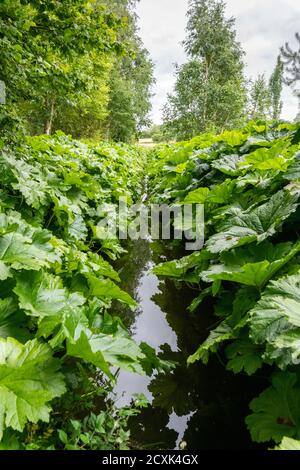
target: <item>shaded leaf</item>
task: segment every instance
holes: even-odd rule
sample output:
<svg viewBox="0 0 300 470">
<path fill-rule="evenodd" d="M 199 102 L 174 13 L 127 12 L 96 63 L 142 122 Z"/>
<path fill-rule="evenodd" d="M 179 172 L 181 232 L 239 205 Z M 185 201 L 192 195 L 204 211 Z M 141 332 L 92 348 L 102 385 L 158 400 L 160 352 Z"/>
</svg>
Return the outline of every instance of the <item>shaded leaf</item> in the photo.
<svg viewBox="0 0 300 470">
<path fill-rule="evenodd" d="M 41 344 L 36 340 L 30 341 L 23 345 L 17 341 L 11 338 L 6 339 L 0 339 L 0 439 L 1 439 L 5 428 L 9 427 L 22 432 L 27 421 L 36 423 L 40 420 L 45 421 L 49 420 L 50 407 L 48 403 L 56 397 L 60 396 L 65 392 L 65 388 L 62 376 L 58 371 L 59 367 L 59 360 L 53 358 L 51 350 L 46 344 Z"/>
</svg>

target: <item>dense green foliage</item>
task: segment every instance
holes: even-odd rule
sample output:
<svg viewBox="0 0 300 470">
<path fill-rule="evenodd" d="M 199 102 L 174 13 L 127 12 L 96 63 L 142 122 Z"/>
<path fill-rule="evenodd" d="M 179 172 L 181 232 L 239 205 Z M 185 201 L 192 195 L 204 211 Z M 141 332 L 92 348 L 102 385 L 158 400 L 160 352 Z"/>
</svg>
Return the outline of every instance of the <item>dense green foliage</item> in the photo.
<svg viewBox="0 0 300 470">
<path fill-rule="evenodd" d="M 175 280 L 191 283 L 200 291 L 189 310 L 203 316 L 202 305 L 205 298 L 213 306 L 218 323 L 206 340 L 189 359 L 190 364 L 200 360 L 207 364 L 211 353 L 219 352 L 227 361 L 227 368 L 235 373 L 255 374 L 264 366 L 264 374 L 270 374 L 271 386 L 250 404 L 252 414 L 245 420 L 255 442 L 280 442 L 284 436 L 300 439 L 299 399 L 300 395 L 299 363 L 300 351 L 299 343 L 300 279 L 300 245 L 298 233 L 300 188 L 299 183 L 300 125 L 283 124 L 270 126 L 263 123 L 250 123 L 246 128 L 217 135 L 205 134 L 190 141 L 170 146 L 163 146 L 154 151 L 151 184 L 154 200 L 172 203 L 197 203 L 205 205 L 205 245 L 203 249 L 188 255 L 182 259 L 165 263 L 153 269 L 156 274 L 171 277 Z"/>
<path fill-rule="evenodd" d="M 127 24 L 125 29 L 121 29 L 119 33 L 119 38 L 121 42 L 127 44 L 129 53 L 121 55 L 114 60 L 110 78 L 110 87 L 108 107 L 108 114 L 106 122 L 106 137 L 119 141 L 129 141 L 139 133 L 143 127 L 150 124 L 149 113 L 151 110 L 151 87 L 154 80 L 153 75 L 153 64 L 148 52 L 144 47 L 140 38 L 137 25 L 137 18 L 132 9 L 135 5 L 136 1 L 129 2 L 126 0 L 110 0 L 106 2 L 109 8 L 118 16 L 127 18 Z"/>
<path fill-rule="evenodd" d="M 119 50 L 121 46 L 117 39 L 118 21 L 97 2 L 89 2 L 82 0 L 60 2 L 55 0 L 30 1 L 6 0 L 0 6 L 0 51 L 0 78 L 5 82 L 7 89 L 7 110 L 8 116 L 15 110 L 28 116 L 30 121 L 29 125 L 33 130 L 51 132 L 55 115 L 67 105 L 77 106 L 92 91 L 96 91 L 98 85 L 100 62 L 107 61 L 103 56 Z"/>
<path fill-rule="evenodd" d="M 149 113 L 151 109 L 151 87 L 153 80 L 153 65 L 149 57 L 147 50 L 143 48 L 138 37 L 134 36 L 132 47 L 135 52 L 133 56 L 129 57 L 125 56 L 117 61 L 113 66 L 110 79 L 110 86 L 108 106 L 108 115 L 105 124 L 105 128 L 106 136 L 116 141 L 130 142 L 134 138 L 138 136 L 143 127 L 149 125 L 150 121 L 149 117 Z"/>
<path fill-rule="evenodd" d="M 93 406 L 93 399 L 109 390 L 105 384 L 114 383 L 116 370 L 123 369 L 142 374 L 153 367 L 147 360 L 147 354 L 153 355 L 151 348 L 137 345 L 130 337 L 119 319 L 110 315 L 112 302 L 119 301 L 134 309 L 135 301 L 118 287 L 119 276 L 108 261 L 117 257 L 123 250 L 118 240 L 100 239 L 99 222 L 104 218 L 103 207 L 109 212 L 120 196 L 127 196 L 129 204 L 139 198 L 141 189 L 140 181 L 144 158 L 142 151 L 135 148 L 102 144 L 92 147 L 73 140 L 63 134 L 52 136 L 29 137 L 21 144 L 13 146 L 2 146 L 0 156 L 1 181 L 0 192 L 0 324 L 1 340 L 0 375 L 0 439 L 3 448 L 8 447 L 19 437 L 10 430 L 24 433 L 20 442 L 38 446 L 39 441 L 61 427 L 68 433 L 69 425 L 76 428 L 67 442 L 59 437 L 64 444 L 76 445 L 82 432 L 73 434 L 80 428 L 72 420 L 86 416 L 82 425 L 86 432 L 94 426 L 95 417 L 88 418 L 89 410 Z M 105 434 L 109 421 L 100 416 L 98 426 L 103 447 L 111 445 L 106 439 Z M 115 439 L 115 445 L 127 446 L 128 436 L 122 440 Z M 50 426 L 46 427 L 39 422 L 48 422 L 51 418 Z M 50 415 L 54 407 L 55 415 Z M 119 432 L 116 426 L 113 432 Z"/>
<path fill-rule="evenodd" d="M 190 61 L 176 69 L 177 79 L 174 92 L 169 98 L 168 103 L 165 108 L 165 124 L 170 133 L 178 139 L 187 139 L 207 130 L 212 129 L 219 131 L 239 125 L 245 111 L 246 95 L 246 90 L 243 73 L 243 53 L 239 44 L 236 39 L 235 24 L 234 19 L 225 19 L 225 3 L 221 1 L 191 0 L 189 4 L 187 32 L 187 37 L 183 44 Z"/>
<path fill-rule="evenodd" d="M 54 0 L 4 0 L 0 6 L 0 80 L 6 84 L 6 106 L 1 108 L 0 129 L 12 130 L 21 121 L 30 134 L 51 133 L 59 129 L 76 137 L 87 137 L 104 135 L 108 138 L 130 141 L 135 138 L 141 126 L 146 122 L 150 108 L 150 90 L 153 79 L 152 63 L 138 36 L 135 16 L 131 10 L 131 2 L 119 0 L 113 2 L 117 8 L 112 8 L 112 2 L 101 1 L 73 0 L 60 1 Z M 125 91 L 126 113 L 121 115 L 122 104 L 118 98 Z M 120 109 L 120 114 L 116 114 L 116 109 Z M 116 131 L 121 127 L 123 132 Z"/>
<path fill-rule="evenodd" d="M 298 233 L 300 189 L 300 124 L 280 123 L 282 82 L 296 86 L 299 80 L 299 54 L 286 45 L 268 82 L 262 74 L 248 88 L 244 75 L 243 51 L 236 38 L 234 18 L 227 19 L 223 0 L 190 0 L 185 48 L 189 61 L 176 69 L 177 78 L 174 93 L 168 97 L 163 126 L 153 126 L 147 135 L 157 142 L 195 137 L 189 141 L 156 147 L 148 160 L 144 149 L 131 145 L 151 123 L 149 118 L 154 65 L 139 36 L 138 20 L 134 10 L 137 0 L 2 0 L 0 4 L 0 431 L 0 449 L 127 450 L 133 445 L 128 428 L 129 420 L 148 406 L 144 396 L 134 394 L 131 405 L 119 409 L 114 401 L 114 388 L 120 370 L 155 377 L 148 389 L 153 393 L 153 406 L 171 413 L 178 410 L 167 402 L 172 393 L 180 397 L 179 416 L 188 411 L 182 392 L 177 386 L 176 373 L 186 372 L 184 379 L 188 383 L 191 373 L 184 368 L 190 349 L 180 363 L 174 363 L 180 355 L 172 351 L 170 360 L 163 345 L 159 354 L 146 343 L 137 344 L 116 313 L 121 305 L 133 312 L 138 303 L 120 287 L 120 276 L 113 264 L 126 249 L 116 237 L 104 235 L 102 223 L 105 219 L 113 227 L 116 206 L 123 195 L 130 206 L 141 201 L 147 167 L 150 174 L 149 183 L 154 203 L 205 205 L 205 248 L 154 267 L 155 273 L 192 286 L 197 295 L 189 308 L 191 315 L 202 314 L 208 304 L 218 319 L 207 338 L 187 361 L 208 363 L 211 354 L 218 353 L 229 371 L 250 375 L 264 373 L 270 385 L 250 403 L 251 414 L 245 419 L 253 441 L 267 443 L 279 450 L 300 448 L 300 243 Z M 163 383 L 166 370 L 173 381 Z M 248 116 L 252 121 L 242 129 Z M 157 384 L 163 382 L 162 394 Z"/>
</svg>

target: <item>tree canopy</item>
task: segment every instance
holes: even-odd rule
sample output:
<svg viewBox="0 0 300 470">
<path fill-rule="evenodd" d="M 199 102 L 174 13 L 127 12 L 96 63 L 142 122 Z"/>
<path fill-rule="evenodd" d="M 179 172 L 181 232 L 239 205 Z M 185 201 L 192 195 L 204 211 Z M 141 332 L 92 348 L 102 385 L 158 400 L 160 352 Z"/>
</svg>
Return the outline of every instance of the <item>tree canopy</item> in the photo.
<svg viewBox="0 0 300 470">
<path fill-rule="evenodd" d="M 104 132 L 107 127 L 107 119 L 113 108 L 112 97 L 116 94 L 113 90 L 116 82 L 114 78 L 118 64 L 127 61 L 135 72 L 136 78 L 129 82 L 124 69 L 120 68 L 120 82 L 134 95 L 130 99 L 130 119 L 134 120 L 129 136 L 118 136 L 112 131 L 109 136 L 128 140 L 135 134 L 150 108 L 150 88 L 152 81 L 152 64 L 138 36 L 136 25 L 136 18 L 131 9 L 133 2 L 125 0 L 114 0 L 113 4 L 104 0 L 63 0 L 4 0 L 0 6 L 0 80 L 6 84 L 7 99 L 0 125 L 12 127 L 12 123 L 21 120 L 29 133 L 50 133 L 54 130 L 60 129 L 80 137 Z M 137 81 L 141 84 L 139 88 L 135 86 Z"/>
<path fill-rule="evenodd" d="M 246 89 L 244 77 L 243 51 L 236 39 L 235 22 L 233 18 L 227 19 L 225 13 L 225 2 L 216 0 L 190 0 L 188 13 L 187 36 L 184 42 L 185 50 L 189 58 L 188 63 L 176 68 L 176 82 L 174 92 L 168 99 L 164 114 L 166 127 L 178 138 L 189 138 L 208 129 L 220 130 L 234 126 L 243 118 L 246 99 Z"/>
</svg>

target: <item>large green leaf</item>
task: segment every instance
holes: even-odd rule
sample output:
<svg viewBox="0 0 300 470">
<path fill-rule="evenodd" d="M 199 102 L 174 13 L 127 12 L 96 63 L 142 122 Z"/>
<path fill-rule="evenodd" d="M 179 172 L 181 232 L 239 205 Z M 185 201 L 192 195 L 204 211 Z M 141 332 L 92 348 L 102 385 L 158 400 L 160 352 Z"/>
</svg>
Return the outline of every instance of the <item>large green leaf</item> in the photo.
<svg viewBox="0 0 300 470">
<path fill-rule="evenodd" d="M 69 225 L 68 232 L 69 234 L 77 240 L 85 240 L 87 236 L 88 232 L 88 230 L 84 221 L 83 217 L 79 215 L 76 215 L 73 222 Z"/>
<path fill-rule="evenodd" d="M 0 439 L 2 438 L 3 432 L 6 427 L 11 427 L 16 430 L 22 431 L 27 421 L 36 423 L 40 420 L 45 421 L 49 420 L 50 407 L 49 402 L 55 398 L 61 396 L 65 391 L 62 374 L 58 372 L 60 362 L 52 357 L 51 349 L 45 344 L 41 344 L 36 340 L 30 341 L 23 345 L 17 341 L 11 338 L 5 339 L 0 338 Z"/>
<path fill-rule="evenodd" d="M 67 354 L 74 357 L 80 358 L 94 365 L 103 371 L 110 379 L 115 380 L 110 370 L 111 366 L 127 370 L 131 372 L 143 373 L 141 361 L 145 356 L 139 347 L 122 326 L 117 319 L 112 319 L 109 315 L 105 315 L 102 321 L 97 327 L 91 326 L 88 317 L 92 307 L 76 308 L 73 307 L 62 311 L 57 315 L 53 315 L 43 318 L 39 325 L 38 335 L 47 338 L 52 337 L 50 343 L 52 347 L 56 347 L 62 344 L 66 339 L 67 345 Z"/>
<path fill-rule="evenodd" d="M 5 278 L 11 275 L 7 267 L 8 266 L 14 269 L 19 269 L 38 270 L 43 267 L 47 267 L 50 265 L 51 257 L 51 252 L 54 251 L 52 246 L 47 242 L 50 238 L 48 233 L 46 233 L 46 237 L 42 238 L 43 234 L 42 232 L 33 239 L 16 232 L 11 232 L 0 237 L 0 257 L 2 269 L 0 271 L 0 276 L 3 277 L 3 270 L 6 265 L 6 276 Z"/>
<path fill-rule="evenodd" d="M 228 155 L 222 156 L 222 158 L 218 160 L 216 160 L 212 163 L 212 167 L 217 169 L 223 173 L 227 175 L 234 176 L 239 174 L 243 171 L 239 168 L 239 163 L 241 162 L 242 158 L 241 156 L 233 154 L 234 155 Z"/>
<path fill-rule="evenodd" d="M 250 313 L 249 323 L 250 325 L 250 334 L 253 340 L 258 343 L 262 343 L 266 341 L 271 343 L 277 339 L 281 334 L 293 329 L 300 327 L 300 274 L 285 277 L 275 281 L 271 281 L 262 296 L 261 300 L 258 302 Z"/>
<path fill-rule="evenodd" d="M 300 357 L 300 328 L 294 329 L 285 329 L 291 327 L 283 323 L 282 325 L 282 329 L 275 338 L 271 341 L 267 343 L 265 352 L 263 358 L 265 362 L 271 362 L 275 361 L 278 366 L 282 369 L 284 369 L 288 366 L 293 364 L 298 365 Z"/>
<path fill-rule="evenodd" d="M 25 314 L 19 310 L 17 302 L 13 297 L 8 297 L 4 299 L 0 299 L 0 337 L 5 338 L 12 337 L 22 342 L 30 337 L 29 331 L 25 329 L 26 323 L 27 318 Z"/>
<path fill-rule="evenodd" d="M 199 188 L 195 190 L 190 192 L 185 198 L 184 203 L 187 204 L 204 204 L 207 199 L 208 196 L 210 191 L 208 188 Z"/>
<path fill-rule="evenodd" d="M 274 246 L 269 242 L 266 241 L 259 245 L 254 245 L 246 247 L 237 248 L 229 252 L 222 253 L 220 257 L 222 264 L 214 264 L 208 270 L 201 273 L 202 279 L 206 281 L 211 282 L 218 280 L 230 281 L 257 287 L 259 290 L 266 284 L 268 280 L 272 278 L 276 272 L 292 259 L 300 250 L 300 241 L 294 245 L 291 243 L 285 243 Z"/>
<path fill-rule="evenodd" d="M 292 451 L 290 450 L 299 451 L 300 449 L 300 440 L 296 440 L 291 438 L 285 437 L 284 437 L 282 441 L 274 450 L 281 450 Z"/>
<path fill-rule="evenodd" d="M 72 356 L 81 358 L 88 362 L 93 364 L 98 367 L 112 379 L 113 377 L 109 367 L 111 366 L 142 374 L 144 373 L 140 361 L 146 357 L 133 339 L 129 335 L 117 319 L 113 320 L 110 316 L 106 315 L 100 328 L 100 331 L 96 332 L 91 330 L 82 319 L 77 323 L 71 314 L 66 320 L 65 325 L 65 329 L 67 336 L 67 353 Z"/>
<path fill-rule="evenodd" d="M 290 181 L 297 180 L 299 180 L 300 178 L 300 154 L 298 153 L 297 157 L 298 157 L 289 167 L 287 171 L 284 175 L 284 178 Z"/>
<path fill-rule="evenodd" d="M 136 301 L 126 292 L 121 289 L 110 279 L 97 278 L 96 276 L 90 274 L 86 274 L 89 283 L 90 289 L 90 295 L 100 298 L 117 300 L 128 305 L 133 308 L 137 307 L 136 306 Z"/>
<path fill-rule="evenodd" d="M 71 306 L 75 307 L 84 303 L 85 299 L 77 293 L 70 294 L 63 286 L 60 278 L 56 276 L 43 272 L 32 272 L 21 273 L 17 275 L 17 283 L 14 292 L 18 295 L 20 307 L 31 315 L 36 316 L 40 318 L 51 315 L 56 315 L 63 310 Z"/>
<path fill-rule="evenodd" d="M 253 414 L 247 417 L 246 422 L 251 434 L 253 440 L 257 442 L 266 442 L 273 440 L 276 442 L 280 442 L 284 436 L 300 438 L 300 390 L 296 374 L 285 372 L 274 374 L 272 381 L 272 386 L 261 393 L 259 397 L 255 399 L 249 404 Z"/>
<path fill-rule="evenodd" d="M 276 173 L 273 171 L 266 171 L 262 172 L 256 171 L 257 172 L 247 173 L 243 176 L 239 177 L 236 181 L 237 187 L 240 188 L 244 188 L 249 185 L 255 186 L 256 188 L 260 189 L 264 189 L 264 190 L 274 183 L 274 180 L 276 176 L 279 171 Z"/>
<path fill-rule="evenodd" d="M 296 274 L 270 282 L 261 299 L 255 306 L 251 312 L 249 320 L 251 337 L 257 343 L 267 343 L 266 351 L 264 356 L 265 360 L 275 360 L 280 367 L 284 368 L 290 364 L 298 364 L 300 359 L 300 275 Z"/>
<path fill-rule="evenodd" d="M 291 156 L 286 155 L 286 150 L 289 146 L 290 143 L 287 141 L 279 141 L 269 148 L 262 148 L 258 149 L 245 157 L 244 162 L 239 163 L 241 168 L 250 168 L 256 170 L 279 170 L 283 172 L 287 170 Z"/>
<path fill-rule="evenodd" d="M 251 210 L 242 211 L 241 209 L 236 209 L 234 217 L 222 224 L 220 232 L 210 237 L 206 245 L 209 252 L 216 253 L 225 251 L 235 247 L 251 243 L 255 241 L 261 242 L 275 234 L 278 229 L 282 224 L 284 220 L 288 218 L 292 213 L 296 211 L 298 205 L 296 201 L 297 198 L 292 196 L 287 190 L 281 190 L 271 197 L 269 201 L 262 205 Z"/>
<path fill-rule="evenodd" d="M 199 252 L 195 252 L 190 255 L 177 260 L 166 262 L 158 265 L 153 268 L 154 273 L 159 276 L 163 276 L 172 277 L 181 280 L 185 280 L 191 282 L 199 282 L 199 276 L 195 273 L 189 273 L 190 270 L 197 267 L 201 269 L 203 267 L 207 265 L 207 260 L 211 259 L 211 255 L 203 250 Z"/>
<path fill-rule="evenodd" d="M 226 348 L 226 353 L 229 360 L 227 364 L 227 369 L 232 371 L 236 374 L 245 371 L 249 375 L 254 374 L 258 369 L 262 367 L 263 361 L 261 348 L 256 345 L 252 342 L 244 334 L 244 338 L 243 336 L 235 341 Z"/>
<path fill-rule="evenodd" d="M 8 277 L 12 277 L 12 273 L 9 267 L 2 261 L 0 261 L 0 281 L 6 280 Z"/>
<path fill-rule="evenodd" d="M 111 366 L 127 370 L 136 373 L 143 374 L 144 372 L 140 362 L 145 357 L 135 342 L 131 339 L 120 335 L 121 334 L 110 335 L 99 333 L 93 333 L 89 328 L 81 331 L 80 336 L 67 341 L 67 353 L 71 356 L 80 358 L 98 367 L 113 380 L 113 376 L 109 368 Z"/>
<path fill-rule="evenodd" d="M 235 181 L 233 181 L 229 179 L 228 179 L 223 182 L 223 183 L 213 186 L 212 187 L 207 199 L 207 203 L 208 202 L 215 204 L 228 204 L 230 201 L 234 192 L 236 185 Z"/>
<path fill-rule="evenodd" d="M 188 363 L 191 364 L 195 362 L 200 360 L 207 365 L 208 361 L 210 352 L 216 352 L 219 344 L 232 339 L 236 336 L 235 335 L 234 331 L 224 320 L 216 329 L 212 330 L 209 336 L 206 340 L 198 349 L 193 355 L 188 358 Z"/>
</svg>

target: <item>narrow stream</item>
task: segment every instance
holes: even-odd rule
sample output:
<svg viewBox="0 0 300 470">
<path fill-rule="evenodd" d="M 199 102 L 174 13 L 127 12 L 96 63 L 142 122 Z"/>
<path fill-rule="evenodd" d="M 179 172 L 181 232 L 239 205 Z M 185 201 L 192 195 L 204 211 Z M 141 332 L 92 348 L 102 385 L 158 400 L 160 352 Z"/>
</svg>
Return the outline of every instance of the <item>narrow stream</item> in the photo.
<svg viewBox="0 0 300 470">
<path fill-rule="evenodd" d="M 130 425 L 132 438 L 136 448 L 176 449 L 180 446 L 193 450 L 204 449 L 250 449 L 254 447 L 244 423 L 244 418 L 248 412 L 248 403 L 264 388 L 265 382 L 263 377 L 259 380 L 227 372 L 219 357 L 214 356 L 207 367 L 199 363 L 189 367 L 186 364 L 187 358 L 207 336 L 210 328 L 214 325 L 216 320 L 213 316 L 208 302 L 204 303 L 195 315 L 188 313 L 187 308 L 196 293 L 185 286 L 179 290 L 171 280 L 162 281 L 150 272 L 153 265 L 175 256 L 162 243 L 140 240 L 129 244 L 127 253 L 118 264 L 123 289 L 130 293 L 138 302 L 138 310 L 134 312 L 122 307 L 116 312 L 123 320 L 138 343 L 143 341 L 154 347 L 163 359 L 172 360 L 178 364 L 174 370 L 149 377 L 121 372 L 115 389 L 117 406 L 129 405 L 134 393 L 144 393 L 151 404 L 139 416 L 131 419 Z"/>
<path fill-rule="evenodd" d="M 167 321 L 166 315 L 162 310 L 159 304 L 155 302 L 155 296 L 161 295 L 160 284 L 160 280 L 150 271 L 155 265 L 152 259 L 153 254 L 152 250 L 154 245 L 146 241 L 140 241 L 130 248 L 135 251 L 135 255 L 143 254 L 145 264 L 142 268 L 138 278 L 136 287 L 132 293 L 139 306 L 134 323 L 132 327 L 132 334 L 137 343 L 146 342 L 151 346 L 159 353 L 162 345 L 168 345 L 170 351 L 174 353 L 178 351 L 178 339 L 176 334 Z M 117 405 L 122 406 L 130 404 L 133 394 L 138 393 L 143 393 L 148 398 L 149 402 L 153 402 L 153 395 L 148 388 L 152 381 L 153 377 L 141 376 L 136 374 L 132 374 L 121 371 L 115 391 L 118 397 Z M 167 427 L 176 431 L 178 435 L 176 446 L 179 445 L 184 434 L 188 420 L 191 414 L 179 416 L 174 412 L 170 416 L 170 420 Z M 131 260 L 136 263 L 139 260 Z M 126 265 L 123 272 L 126 272 Z"/>
</svg>

